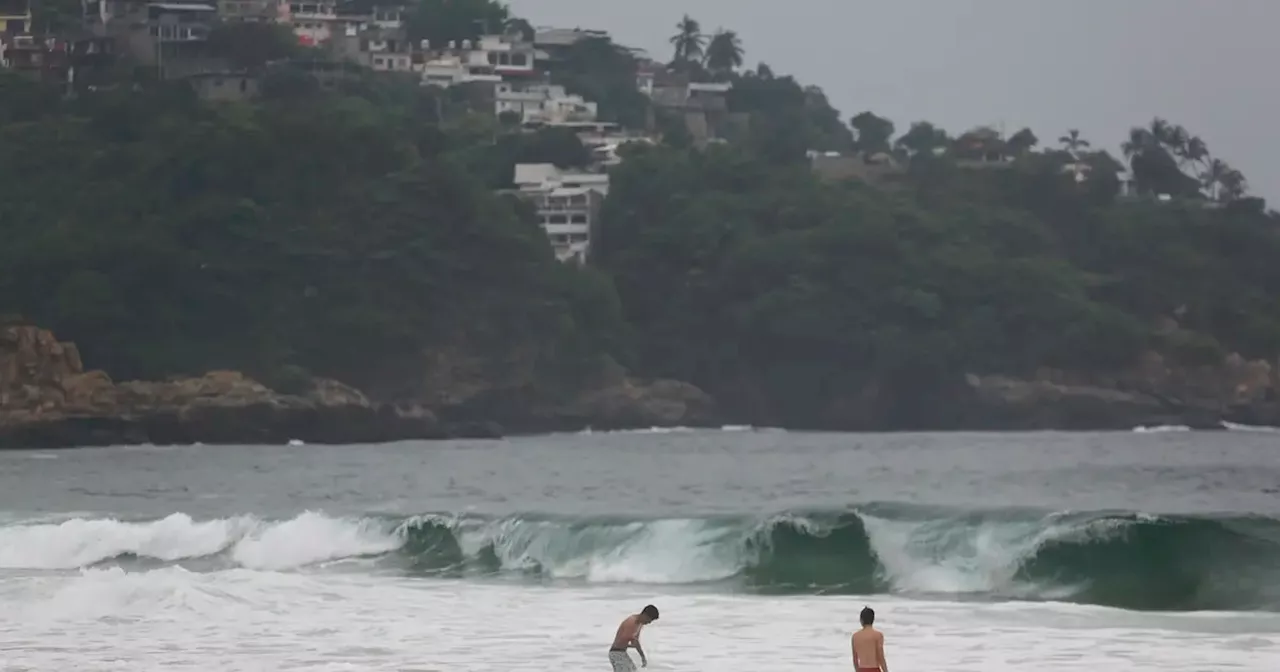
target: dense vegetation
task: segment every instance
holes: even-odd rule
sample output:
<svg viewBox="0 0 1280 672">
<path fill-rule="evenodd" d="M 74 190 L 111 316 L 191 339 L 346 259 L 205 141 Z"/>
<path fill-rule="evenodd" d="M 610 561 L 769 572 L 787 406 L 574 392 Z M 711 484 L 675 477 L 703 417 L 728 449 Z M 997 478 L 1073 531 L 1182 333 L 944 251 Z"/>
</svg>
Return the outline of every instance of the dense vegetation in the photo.
<svg viewBox="0 0 1280 672">
<path fill-rule="evenodd" d="M 257 104 L 209 105 L 200 103 L 184 85 L 152 83 L 66 99 L 18 76 L 0 79 L 0 313 L 19 313 L 81 344 L 87 361 L 119 377 L 156 377 L 226 367 L 249 370 L 276 382 L 310 371 L 377 388 L 411 384 L 424 347 L 460 344 L 481 353 L 521 351 L 560 381 L 611 347 L 619 321 L 615 293 L 597 272 L 557 264 L 526 206 L 492 193 L 490 183 L 460 165 L 487 171 L 519 159 L 542 159 L 539 136 L 502 139 L 501 145 L 482 146 L 494 129 L 468 115 L 442 127 L 420 121 L 437 108 L 429 90 L 377 78 L 352 78 L 340 91 L 324 92 L 273 83 Z M 280 73 L 280 82 L 295 82 L 300 73 Z"/>
<path fill-rule="evenodd" d="M 557 265 L 527 206 L 491 191 L 506 186 L 519 160 L 582 166 L 589 158 L 575 137 L 564 133 L 526 134 L 470 107 L 465 89 L 441 93 L 393 78 L 357 73 L 326 91 L 301 66 L 273 68 L 256 103 L 202 104 L 183 85 L 150 82 L 68 98 L 12 74 L 0 76 L 0 313 L 21 313 L 80 343 L 89 361 L 119 377 L 155 377 L 231 366 L 284 382 L 303 372 L 334 376 L 385 394 L 414 394 L 424 351 L 460 346 L 499 365 L 514 358 L 533 362 L 548 393 L 571 388 L 609 355 L 642 375 L 697 382 L 738 411 L 794 424 L 837 424 L 844 404 L 875 388 L 882 425 L 919 425 L 938 419 L 927 401 L 969 371 L 1023 374 L 1045 365 L 1083 372 L 1122 369 L 1148 349 L 1187 364 L 1215 363 L 1229 352 L 1273 358 L 1280 353 L 1280 220 L 1245 192 L 1246 181 L 1185 130 L 1158 119 L 1135 130 L 1124 146 L 1136 193 L 1121 196 L 1117 161 L 1071 131 L 1043 152 L 1030 130 L 994 140 L 981 129 L 954 137 L 924 121 L 898 134 L 892 122 L 865 111 L 845 122 L 820 91 L 760 66 L 744 71 L 742 44 L 730 30 L 707 38 L 688 16 L 673 39 L 673 68 L 695 79 L 731 81 L 730 112 L 745 121 L 729 143 L 695 150 L 675 127 L 658 147 L 633 147 L 614 174 L 592 269 Z M 653 113 L 634 87 L 636 60 L 605 38 L 581 41 L 559 64 L 552 78 L 598 101 L 605 117 L 639 128 Z M 493 2 L 423 1 L 412 25 L 434 40 L 461 39 L 486 23 L 528 29 Z M 901 167 L 872 180 L 822 181 L 805 158 L 810 149 L 889 156 Z M 221 35 L 226 44 L 259 44 L 260 62 L 280 57 L 268 34 Z M 994 148 L 1016 159 L 994 168 L 965 164 Z"/>
</svg>

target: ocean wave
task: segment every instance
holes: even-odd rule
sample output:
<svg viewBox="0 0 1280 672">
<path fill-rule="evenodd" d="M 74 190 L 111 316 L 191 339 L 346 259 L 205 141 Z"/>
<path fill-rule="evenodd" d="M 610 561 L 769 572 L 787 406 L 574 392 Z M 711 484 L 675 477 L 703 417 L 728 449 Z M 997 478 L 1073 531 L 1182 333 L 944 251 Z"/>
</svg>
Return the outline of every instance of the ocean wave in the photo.
<svg viewBox="0 0 1280 672">
<path fill-rule="evenodd" d="M 577 518 L 534 516 L 487 517 L 465 514 L 426 514 L 404 518 L 381 516 L 342 518 L 311 511 L 280 522 L 246 517 L 199 521 L 179 512 L 153 522 L 78 518 L 62 521 L 0 524 L 0 569 L 72 569 L 104 565 L 209 563 L 213 566 L 278 571 L 361 560 L 354 568 L 375 567 L 427 577 L 513 577 L 536 581 L 707 585 L 719 589 L 771 593 L 922 595 L 936 598 L 1053 600 L 1152 610 L 1252 609 L 1280 611 L 1280 519 L 1241 516 L 1169 516 L 1122 512 L 1047 512 L 1018 509 L 978 511 L 872 503 L 841 511 L 790 512 L 762 518 L 724 516 L 655 519 Z"/>
</svg>

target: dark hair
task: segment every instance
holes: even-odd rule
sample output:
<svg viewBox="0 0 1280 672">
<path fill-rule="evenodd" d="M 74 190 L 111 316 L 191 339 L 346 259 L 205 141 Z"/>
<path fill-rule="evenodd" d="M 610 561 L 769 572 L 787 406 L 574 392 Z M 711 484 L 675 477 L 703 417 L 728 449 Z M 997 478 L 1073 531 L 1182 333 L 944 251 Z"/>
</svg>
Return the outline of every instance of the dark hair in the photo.
<svg viewBox="0 0 1280 672">
<path fill-rule="evenodd" d="M 873 624 L 875 619 L 875 611 L 869 607 L 864 607 L 860 613 L 860 621 L 863 626 L 868 626 Z"/>
<path fill-rule="evenodd" d="M 659 610 L 653 605 L 648 605 L 643 608 L 641 613 L 645 616 L 652 620 L 657 620 L 659 617 Z"/>
</svg>

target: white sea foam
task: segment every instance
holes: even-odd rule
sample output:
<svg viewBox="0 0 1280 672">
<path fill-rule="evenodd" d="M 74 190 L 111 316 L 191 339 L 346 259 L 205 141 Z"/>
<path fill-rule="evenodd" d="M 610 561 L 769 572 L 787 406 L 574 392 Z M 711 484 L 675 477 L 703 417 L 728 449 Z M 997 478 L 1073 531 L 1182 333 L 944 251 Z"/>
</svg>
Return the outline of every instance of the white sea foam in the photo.
<svg viewBox="0 0 1280 672">
<path fill-rule="evenodd" d="M 608 641 L 619 618 L 649 602 L 663 610 L 660 620 L 646 629 L 645 644 L 654 670 L 718 672 L 848 669 L 848 632 L 860 606 L 870 603 L 878 609 L 878 623 L 888 635 L 888 654 L 902 669 L 998 672 L 1127 668 L 1168 672 L 1232 669 L 1241 672 L 1270 672 L 1280 657 L 1280 614 L 1157 614 L 1043 603 L 966 604 L 864 597 L 842 598 L 670 594 L 632 587 L 550 588 L 356 575 L 322 575 L 235 570 L 194 574 L 175 567 L 135 573 L 116 568 L 87 570 L 71 575 L 0 579 L 0 640 L 5 643 L 5 669 L 155 672 L 178 669 L 254 672 L 279 669 L 338 670 L 445 670 L 461 672 L 603 669 Z"/>
<path fill-rule="evenodd" d="M 1220 422 L 1224 428 L 1230 431 L 1261 433 L 1280 433 L 1280 427 L 1249 425 L 1224 421 Z"/>
<path fill-rule="evenodd" d="M 1191 431 L 1191 427 L 1184 425 L 1157 425 L 1155 426 L 1138 426 L 1133 428 L 1133 433 L 1174 433 L 1187 432 Z"/>
<path fill-rule="evenodd" d="M 29 523 L 0 527 L 0 568 L 53 570 L 86 567 L 127 554 L 170 562 L 227 553 L 234 562 L 244 567 L 266 569 L 288 569 L 341 558 L 389 552 L 403 544 L 403 539 L 371 521 L 334 518 L 308 511 L 292 519 L 280 522 L 264 522 L 249 516 L 196 522 L 187 514 L 175 513 L 160 520 L 145 522 L 76 518 L 59 522 Z"/>
</svg>

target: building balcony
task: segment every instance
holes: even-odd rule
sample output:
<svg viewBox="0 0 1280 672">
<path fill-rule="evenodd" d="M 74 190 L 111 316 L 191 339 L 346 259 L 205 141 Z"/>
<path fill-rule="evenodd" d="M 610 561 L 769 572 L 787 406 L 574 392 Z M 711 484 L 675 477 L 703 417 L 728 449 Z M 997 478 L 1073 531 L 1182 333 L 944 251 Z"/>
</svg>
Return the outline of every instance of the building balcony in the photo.
<svg viewBox="0 0 1280 672">
<path fill-rule="evenodd" d="M 289 7 L 290 15 L 294 20 L 303 20 L 336 21 L 338 16 L 335 4 L 317 3 L 290 3 Z"/>
<path fill-rule="evenodd" d="M 158 41 L 165 43 L 198 42 L 207 40 L 211 30 L 210 26 L 202 24 L 196 24 L 152 23 L 149 28 L 150 35 Z"/>
<path fill-rule="evenodd" d="M 548 235 L 563 235 L 568 236 L 589 235 L 591 227 L 589 223 L 567 224 L 547 224 L 545 223 L 541 226 Z"/>
</svg>

